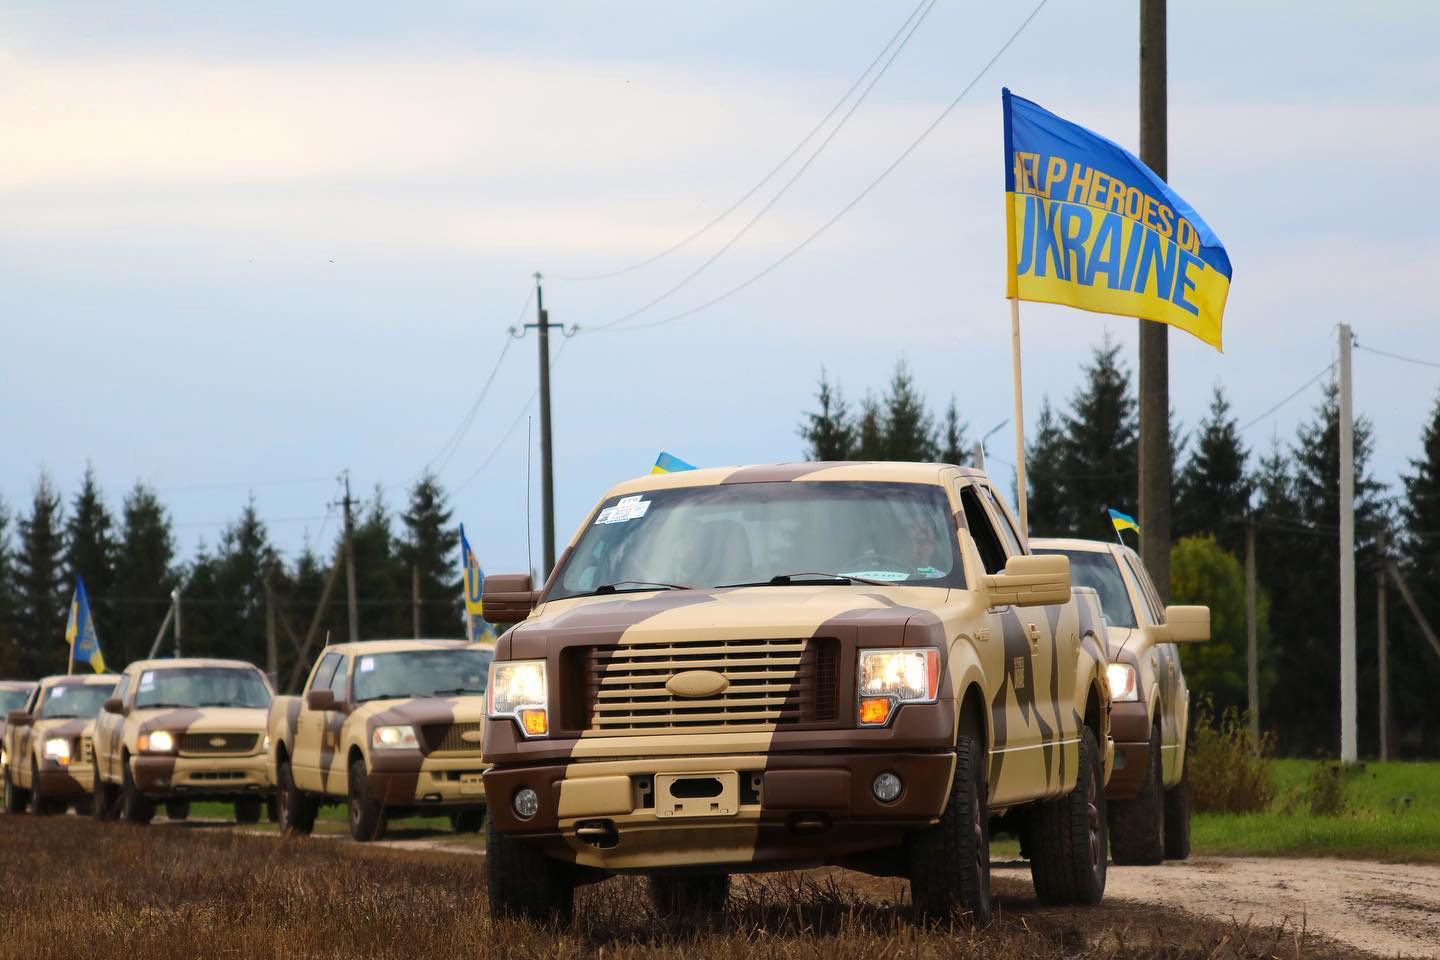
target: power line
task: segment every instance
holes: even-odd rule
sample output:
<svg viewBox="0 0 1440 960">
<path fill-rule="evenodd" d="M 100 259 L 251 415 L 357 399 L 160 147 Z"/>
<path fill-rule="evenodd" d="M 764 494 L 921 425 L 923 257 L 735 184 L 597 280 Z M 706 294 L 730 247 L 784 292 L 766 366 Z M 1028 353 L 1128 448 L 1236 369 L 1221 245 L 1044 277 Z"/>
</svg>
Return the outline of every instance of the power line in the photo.
<svg viewBox="0 0 1440 960">
<path fill-rule="evenodd" d="M 1355 349 L 1361 350 L 1399 361 L 1434 368 L 1440 368 L 1440 362 L 1427 361 L 1412 357 L 1405 356 L 1374 348 L 1368 347 L 1356 342 L 1354 345 Z"/>
<path fill-rule="evenodd" d="M 194 490 L 248 489 L 264 487 L 302 485 L 332 482 L 333 477 L 309 477 L 286 479 L 242 481 L 223 481 L 161 486 L 153 488 L 156 493 L 167 493 Z"/>
<path fill-rule="evenodd" d="M 716 226 L 747 201 L 782 170 L 830 121 L 882 59 L 929 0 L 921 0 L 865 69 L 822 118 L 788 154 L 745 193 L 711 221 L 669 247 L 645 259 L 622 268 L 597 274 L 574 276 L 559 274 L 547 274 L 550 278 L 571 282 L 583 282 L 606 279 L 632 272 L 656 262 L 684 247 Z"/>
<path fill-rule="evenodd" d="M 749 232 L 808 170 L 856 112 L 908 43 L 933 8 L 937 0 L 926 0 L 923 11 L 880 69 L 831 131 L 812 153 L 781 187 L 772 198 L 723 245 L 713 254 L 678 282 L 642 306 L 610 321 L 591 326 L 591 330 L 602 330 L 614 327 L 641 314 L 669 298 L 714 264 Z"/>
<path fill-rule="evenodd" d="M 699 305 L 661 319 L 645 323 L 613 328 L 616 332 L 646 329 L 683 319 L 719 304 L 764 278 L 806 248 L 863 200 L 916 150 L 953 111 L 1019 37 L 1044 7 L 1049 0 L 1040 0 L 1033 10 L 964 88 L 899 156 L 837 213 L 797 245 L 762 270 L 731 289 Z"/>
<path fill-rule="evenodd" d="M 1332 361 L 1323 368 L 1298 388 L 1266 411 L 1237 429 L 1236 433 L 1242 433 L 1269 417 L 1299 395 L 1323 376 L 1334 369 L 1337 361 Z"/>
</svg>

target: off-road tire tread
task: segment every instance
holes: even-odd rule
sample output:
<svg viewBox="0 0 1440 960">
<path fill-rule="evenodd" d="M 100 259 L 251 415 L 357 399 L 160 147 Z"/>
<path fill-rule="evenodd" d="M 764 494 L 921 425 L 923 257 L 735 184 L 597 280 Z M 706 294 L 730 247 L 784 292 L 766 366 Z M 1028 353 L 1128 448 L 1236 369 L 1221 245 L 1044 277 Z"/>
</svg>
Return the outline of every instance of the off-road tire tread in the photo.
<svg viewBox="0 0 1440 960">
<path fill-rule="evenodd" d="M 1181 778 L 1175 786 L 1165 791 L 1165 859 L 1186 860 L 1190 854 L 1190 789 L 1188 779 L 1188 759 L 1183 761 Z"/>
<path fill-rule="evenodd" d="M 989 840 L 988 791 L 984 774 L 984 750 L 974 738 L 962 736 L 957 741 L 955 771 L 949 798 L 938 824 L 912 834 L 907 838 L 906 851 L 913 906 L 918 919 L 943 922 L 960 912 L 967 913 L 974 924 L 987 924 L 992 914 L 988 852 Z M 980 877 L 975 849 L 974 826 L 970 821 L 976 791 L 978 791 L 986 867 Z"/>
<path fill-rule="evenodd" d="M 491 918 L 497 922 L 510 919 L 527 919 L 539 924 L 567 929 L 572 921 L 575 882 L 567 865 L 547 858 L 539 846 L 506 836 L 495 827 L 492 817 L 487 817 L 485 866 Z"/>
<path fill-rule="evenodd" d="M 1135 797 L 1113 801 L 1107 804 L 1110 836 L 1110 853 L 1116 865 L 1156 865 L 1164 860 L 1167 833 L 1165 792 L 1163 784 L 1160 730 L 1158 726 L 1152 729 L 1147 758 L 1147 775 Z"/>
<path fill-rule="evenodd" d="M 1099 750 L 1095 735 L 1087 726 L 1082 731 L 1079 767 L 1075 787 L 1063 797 L 1037 804 L 1031 810 L 1028 819 L 1030 835 L 1027 847 L 1031 855 L 1031 873 L 1037 897 L 1044 904 L 1068 904 L 1095 905 L 1103 898 L 1106 868 L 1105 850 L 1108 830 L 1103 785 L 1096 790 L 1097 802 L 1101 807 L 1099 817 L 1101 856 L 1098 870 L 1092 869 L 1090 856 L 1087 795 L 1087 779 L 1096 776 Z"/>
</svg>

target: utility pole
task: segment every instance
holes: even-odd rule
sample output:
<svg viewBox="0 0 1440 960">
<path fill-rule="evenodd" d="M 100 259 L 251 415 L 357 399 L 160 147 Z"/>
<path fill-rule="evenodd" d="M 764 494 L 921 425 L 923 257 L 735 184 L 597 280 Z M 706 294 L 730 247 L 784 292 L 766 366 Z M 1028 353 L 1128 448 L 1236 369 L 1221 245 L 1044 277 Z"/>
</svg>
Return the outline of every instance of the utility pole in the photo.
<svg viewBox="0 0 1440 960">
<path fill-rule="evenodd" d="M 420 576 L 418 564 L 412 564 L 412 607 L 413 635 L 416 640 L 421 639 L 421 615 L 420 592 Z"/>
<path fill-rule="evenodd" d="M 549 336 L 551 325 L 543 305 L 542 276 L 537 271 L 535 275 L 536 287 L 537 323 L 525 325 L 538 331 L 539 376 L 542 482 L 543 576 L 547 578 L 555 563 L 553 472 L 553 459 L 551 414 Z M 563 325 L 554 325 L 563 329 Z"/>
<path fill-rule="evenodd" d="M 348 468 L 343 475 L 345 494 L 342 502 L 344 514 L 344 545 L 347 583 L 347 597 L 349 628 L 349 640 L 353 643 L 359 640 L 358 610 L 353 543 L 353 515 L 349 473 Z"/>
<path fill-rule="evenodd" d="M 1340 652 L 1341 760 L 1345 765 L 1357 762 L 1356 615 L 1355 582 L 1353 422 L 1351 371 L 1351 328 L 1343 323 L 1338 325 L 1339 345 L 1339 461 L 1340 509 L 1339 526 L 1340 576 Z"/>
<path fill-rule="evenodd" d="M 182 639 L 181 594 L 178 587 L 171 592 L 174 615 L 174 655 L 178 660 L 182 655 L 181 643 Z"/>
<path fill-rule="evenodd" d="M 1386 568 L 1385 540 L 1382 532 L 1379 543 L 1380 568 L 1377 574 L 1377 645 L 1379 693 L 1378 702 L 1379 761 L 1389 761 L 1389 700 L 1387 607 L 1385 566 Z"/>
<path fill-rule="evenodd" d="M 1246 528 L 1245 579 L 1246 603 L 1248 696 L 1250 733 L 1257 752 L 1260 744 L 1258 676 L 1258 627 L 1255 540 L 1255 525 L 1253 520 L 1248 520 Z"/>
<path fill-rule="evenodd" d="M 1139 516 L 1142 559 L 1163 601 L 1168 602 L 1170 595 L 1170 532 L 1171 492 L 1168 377 L 1168 326 L 1151 320 L 1139 319 Z M 1140 0 L 1140 159 L 1163 180 L 1167 178 L 1167 73 L 1166 0 Z"/>
</svg>

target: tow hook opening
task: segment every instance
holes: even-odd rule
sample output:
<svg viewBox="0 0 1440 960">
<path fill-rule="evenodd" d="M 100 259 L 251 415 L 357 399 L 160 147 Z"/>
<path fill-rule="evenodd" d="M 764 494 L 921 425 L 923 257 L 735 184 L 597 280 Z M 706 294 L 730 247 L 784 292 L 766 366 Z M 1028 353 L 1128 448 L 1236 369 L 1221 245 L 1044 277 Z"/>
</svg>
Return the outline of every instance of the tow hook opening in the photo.
<svg viewBox="0 0 1440 960">
<path fill-rule="evenodd" d="M 619 840 L 619 833 L 613 820 L 606 819 L 580 821 L 576 827 L 576 834 L 578 839 L 598 849 L 609 849 L 615 847 Z"/>
<path fill-rule="evenodd" d="M 788 818 L 787 826 L 791 833 L 797 835 L 817 835 L 828 831 L 831 826 L 831 819 L 829 815 L 822 812 L 797 812 Z"/>
</svg>

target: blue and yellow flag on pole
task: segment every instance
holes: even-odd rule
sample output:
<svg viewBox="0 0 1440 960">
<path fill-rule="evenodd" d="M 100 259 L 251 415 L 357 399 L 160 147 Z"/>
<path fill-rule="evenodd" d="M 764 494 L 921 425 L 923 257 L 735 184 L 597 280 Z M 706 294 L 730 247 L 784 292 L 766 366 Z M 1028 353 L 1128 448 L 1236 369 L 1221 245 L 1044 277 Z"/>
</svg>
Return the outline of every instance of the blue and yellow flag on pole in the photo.
<svg viewBox="0 0 1440 960">
<path fill-rule="evenodd" d="M 1091 311 L 1144 318 L 1183 329 L 1219 350 L 1222 345 L 1222 318 L 1231 280 L 1231 264 L 1222 243 L 1198 214 L 1143 162 L 1118 145 L 1005 90 L 1003 94 L 1007 240 L 1007 298 L 1073 306 Z"/>
<path fill-rule="evenodd" d="M 1108 509 L 1108 514 L 1117 534 L 1125 530 L 1132 530 L 1139 535 L 1140 529 L 1138 523 L 1130 516 L 1114 509 Z"/>
<path fill-rule="evenodd" d="M 88 663 L 96 673 L 104 673 L 106 669 L 82 578 L 77 576 L 77 582 L 73 597 L 65 634 L 66 639 L 70 646 L 72 661 Z"/>
<path fill-rule="evenodd" d="M 471 642 L 494 640 L 493 627 L 484 619 L 482 599 L 484 576 L 477 559 L 469 544 L 462 523 L 460 529 L 467 640 Z"/>
<path fill-rule="evenodd" d="M 653 474 L 659 474 L 697 469 L 693 466 L 666 452 L 661 452 L 651 472 Z"/>
</svg>

